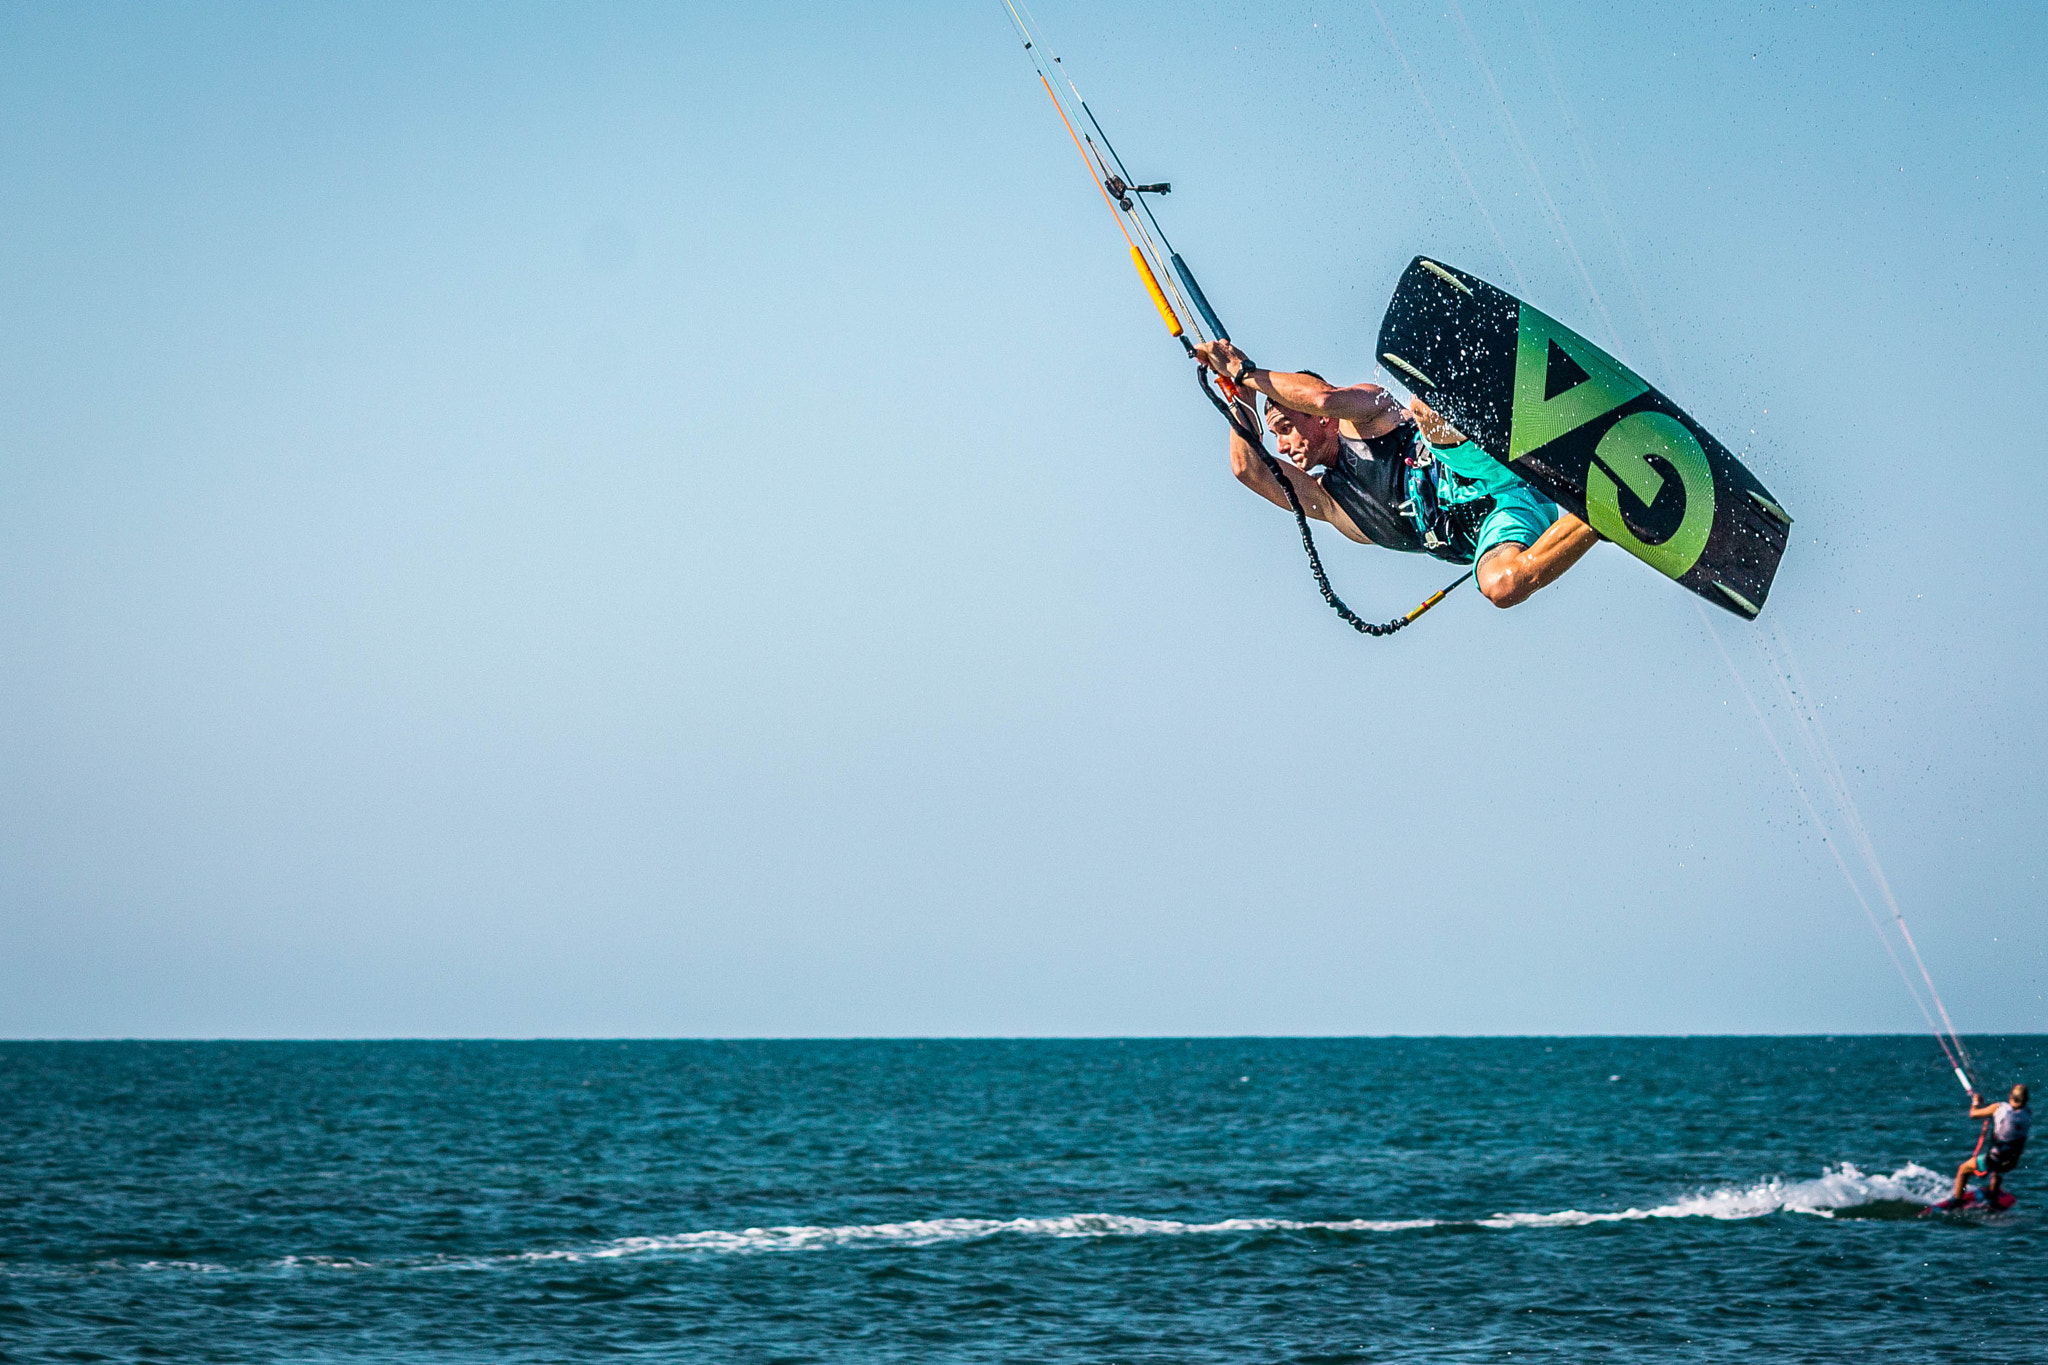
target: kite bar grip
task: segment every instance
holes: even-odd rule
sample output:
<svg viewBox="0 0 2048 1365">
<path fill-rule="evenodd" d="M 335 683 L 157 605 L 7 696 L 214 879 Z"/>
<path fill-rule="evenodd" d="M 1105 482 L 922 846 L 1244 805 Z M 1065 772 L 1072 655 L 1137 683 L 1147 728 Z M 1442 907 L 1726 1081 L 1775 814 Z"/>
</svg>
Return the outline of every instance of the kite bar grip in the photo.
<svg viewBox="0 0 2048 1365">
<path fill-rule="evenodd" d="M 1151 268 L 1138 248 L 1134 244 L 1130 250 L 1131 258 L 1155 306 L 1168 328 L 1170 335 L 1177 338 L 1183 335 L 1183 327 L 1166 298 Z"/>
<path fill-rule="evenodd" d="M 1169 261 L 1185 287 L 1194 306 L 1218 339 L 1228 341 L 1229 336 L 1192 274 L 1178 253 L 1174 253 Z"/>
<path fill-rule="evenodd" d="M 1959 1066 L 1951 1069 L 1967 1093 L 1974 1095 L 1977 1091 L 1967 1076 Z"/>
</svg>

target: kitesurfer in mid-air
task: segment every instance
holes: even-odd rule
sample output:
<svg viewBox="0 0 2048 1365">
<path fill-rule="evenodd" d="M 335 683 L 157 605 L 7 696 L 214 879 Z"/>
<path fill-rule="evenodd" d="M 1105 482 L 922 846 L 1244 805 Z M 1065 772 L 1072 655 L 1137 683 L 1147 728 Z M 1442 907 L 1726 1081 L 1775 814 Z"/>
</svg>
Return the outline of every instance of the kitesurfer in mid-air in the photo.
<svg viewBox="0 0 2048 1365">
<path fill-rule="evenodd" d="M 1582 520 L 1569 514 L 1451 427 L 1418 398 L 1405 409 L 1387 390 L 1369 382 L 1338 388 L 1312 372 L 1278 372 L 1258 368 L 1232 342 L 1218 341 L 1195 348 L 1200 359 L 1241 389 L 1264 397 L 1264 418 L 1286 463 L 1279 464 L 1307 515 L 1332 525 L 1352 541 L 1474 565 L 1477 588 L 1497 607 L 1512 607 L 1561 576 L 1601 538 Z M 1231 449 L 1232 469 L 1239 481 L 1285 509 L 1289 500 L 1258 451 L 1233 430 Z"/>
<path fill-rule="evenodd" d="M 1969 1118 L 1988 1120 L 1989 1126 L 1980 1150 L 1957 1169 L 1951 1203 L 1959 1204 L 1963 1201 L 1968 1181 L 1974 1176 L 1987 1176 L 1985 1194 L 1987 1202 L 1996 1201 L 2004 1174 L 2016 1168 L 2028 1137 L 2031 1121 L 2028 1086 L 2015 1083 L 2007 1100 L 1988 1105 L 1978 1103 L 1978 1096 L 1972 1092 Z"/>
</svg>

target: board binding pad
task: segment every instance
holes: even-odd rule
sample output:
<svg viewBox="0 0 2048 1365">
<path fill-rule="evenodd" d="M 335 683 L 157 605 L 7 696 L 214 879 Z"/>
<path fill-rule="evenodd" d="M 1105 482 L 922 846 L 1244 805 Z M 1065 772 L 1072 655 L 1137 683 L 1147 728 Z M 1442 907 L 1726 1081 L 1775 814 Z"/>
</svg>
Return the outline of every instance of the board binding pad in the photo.
<svg viewBox="0 0 2048 1365">
<path fill-rule="evenodd" d="M 1786 543 L 1792 519 L 1727 448 L 1647 381 L 1563 324 L 1483 280 L 1421 256 L 1404 271 L 1379 332 L 1378 357 L 1401 382 L 1483 449 L 1605 537 L 1699 595 L 1744 619 L 1755 619 L 1765 602 Z"/>
</svg>

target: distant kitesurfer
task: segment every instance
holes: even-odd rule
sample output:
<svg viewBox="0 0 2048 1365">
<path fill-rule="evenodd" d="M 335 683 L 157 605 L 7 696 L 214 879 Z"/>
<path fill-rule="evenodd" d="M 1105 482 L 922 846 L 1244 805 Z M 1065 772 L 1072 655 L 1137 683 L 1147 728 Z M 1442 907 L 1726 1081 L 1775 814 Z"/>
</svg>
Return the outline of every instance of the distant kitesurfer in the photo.
<svg viewBox="0 0 2048 1365">
<path fill-rule="evenodd" d="M 1243 390 L 1263 396 L 1265 421 L 1287 463 L 1279 464 L 1307 515 L 1330 524 L 1352 541 L 1474 565 L 1477 589 L 1497 607 L 1512 607 L 1561 576 L 1601 537 L 1447 424 L 1419 398 L 1404 407 L 1385 389 L 1369 382 L 1338 388 L 1312 372 L 1279 372 L 1258 368 L 1232 342 L 1218 341 L 1195 348 L 1199 359 Z M 1288 507 L 1287 496 L 1255 449 L 1233 430 L 1231 448 L 1232 469 L 1239 481 L 1281 507 Z"/>
<path fill-rule="evenodd" d="M 2016 1167 L 2026 1143 L 2032 1121 L 2028 1107 L 2029 1093 L 2026 1084 L 2014 1084 L 2008 1100 L 1988 1105 L 1979 1104 L 1977 1094 L 1972 1091 L 1969 1118 L 1990 1121 L 1979 1151 L 1957 1169 L 1951 1203 L 1963 1202 L 1967 1182 L 1974 1176 L 1986 1176 L 1986 1202 L 1995 1202 L 2000 1190 L 2003 1175 Z"/>
</svg>

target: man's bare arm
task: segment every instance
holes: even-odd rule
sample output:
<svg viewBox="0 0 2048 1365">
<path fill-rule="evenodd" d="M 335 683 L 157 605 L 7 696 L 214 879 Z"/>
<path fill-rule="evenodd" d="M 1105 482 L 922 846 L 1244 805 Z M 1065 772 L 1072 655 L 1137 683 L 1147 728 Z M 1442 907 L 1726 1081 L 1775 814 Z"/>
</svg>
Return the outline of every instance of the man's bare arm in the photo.
<svg viewBox="0 0 2048 1365">
<path fill-rule="evenodd" d="M 1197 354 L 1203 361 L 1244 388 L 1263 394 L 1290 410 L 1312 416 L 1331 418 L 1351 424 L 1360 439 L 1371 439 L 1394 429 L 1402 421 L 1403 407 L 1386 389 L 1371 383 L 1339 387 L 1310 374 L 1258 369 L 1233 343 L 1220 341 L 1197 347 Z"/>
<path fill-rule="evenodd" d="M 1525 548 L 1503 545 L 1489 551 L 1477 565 L 1476 580 L 1481 593 L 1497 607 L 1513 607 L 1558 578 L 1599 541 L 1599 535 L 1582 520 L 1567 513 L 1561 515 L 1532 545 Z"/>
<path fill-rule="evenodd" d="M 1371 543 L 1346 513 L 1336 505 L 1315 477 L 1298 469 L 1287 460 L 1275 460 L 1281 476 L 1292 485 L 1306 516 L 1332 525 L 1348 538 L 1362 544 Z M 1292 511 L 1287 495 L 1260 453 L 1233 430 L 1230 451 L 1232 470 L 1238 481 L 1278 506 Z"/>
<path fill-rule="evenodd" d="M 1350 424 L 1362 439 L 1372 439 L 1394 429 L 1402 420 L 1403 406 L 1385 389 L 1369 383 L 1338 388 L 1310 374 L 1257 370 L 1246 373 L 1243 384 L 1274 399 L 1284 407 L 1307 415 L 1336 419 Z"/>
</svg>

